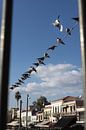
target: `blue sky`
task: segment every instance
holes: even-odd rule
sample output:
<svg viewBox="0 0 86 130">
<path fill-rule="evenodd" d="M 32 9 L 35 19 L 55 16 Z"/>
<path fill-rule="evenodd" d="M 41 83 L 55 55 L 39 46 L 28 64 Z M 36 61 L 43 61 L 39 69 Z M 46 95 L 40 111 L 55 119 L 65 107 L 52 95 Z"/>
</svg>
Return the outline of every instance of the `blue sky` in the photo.
<svg viewBox="0 0 86 130">
<path fill-rule="evenodd" d="M 12 39 L 11 52 L 10 73 L 10 78 L 9 85 L 14 84 L 21 75 L 23 73 L 31 66 L 33 62 L 36 62 L 36 58 L 43 56 L 43 54 L 47 49 L 49 47 L 55 43 L 56 43 L 56 38 L 59 37 L 63 38 L 65 34 L 65 30 L 64 32 L 59 32 L 57 28 L 55 28 L 52 24 L 56 19 L 60 13 L 60 19 L 64 27 L 64 31 L 66 27 L 72 28 L 71 27 L 76 23 L 70 18 L 78 16 L 78 7 L 77 0 L 70 0 L 72 1 L 66 0 L 21 0 L 14 0 L 13 13 Z M 65 38 L 64 41 L 66 45 L 61 45 L 56 48 L 51 54 L 50 52 L 50 58 L 45 60 L 45 66 L 42 65 L 37 68 L 37 74 L 33 73 L 31 76 L 31 78 L 25 81 L 25 84 L 19 88 L 14 90 L 14 91 L 9 90 L 9 105 L 13 107 L 16 106 L 15 96 L 14 96 L 16 91 L 20 91 L 22 96 L 23 103 L 25 106 L 26 100 L 26 94 L 29 93 L 31 98 L 30 103 L 37 99 L 40 95 L 47 96 L 48 100 L 52 100 L 65 96 L 69 95 L 73 95 L 77 96 L 81 94 L 82 94 L 82 90 L 81 69 L 80 44 L 79 37 L 79 26 L 78 24 L 74 30 L 73 29 L 72 35 Z"/>
</svg>

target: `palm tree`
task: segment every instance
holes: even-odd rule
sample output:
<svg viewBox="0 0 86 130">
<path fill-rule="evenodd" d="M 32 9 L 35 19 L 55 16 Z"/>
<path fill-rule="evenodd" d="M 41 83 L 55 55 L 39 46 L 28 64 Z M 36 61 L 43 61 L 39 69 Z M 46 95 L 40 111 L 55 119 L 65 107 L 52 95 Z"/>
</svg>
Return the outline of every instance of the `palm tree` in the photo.
<svg viewBox="0 0 86 130">
<path fill-rule="evenodd" d="M 18 90 L 15 94 L 15 98 L 17 102 L 17 108 L 19 108 L 19 99 L 21 99 L 21 95 L 19 91 Z"/>
</svg>

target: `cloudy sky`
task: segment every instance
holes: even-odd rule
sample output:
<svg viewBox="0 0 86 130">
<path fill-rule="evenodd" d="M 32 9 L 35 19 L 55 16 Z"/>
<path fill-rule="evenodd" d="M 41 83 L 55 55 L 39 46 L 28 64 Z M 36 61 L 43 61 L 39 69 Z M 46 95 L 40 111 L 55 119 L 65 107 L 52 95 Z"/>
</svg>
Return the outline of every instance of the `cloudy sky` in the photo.
<svg viewBox="0 0 86 130">
<path fill-rule="evenodd" d="M 66 0 L 34 0 L 14 0 L 13 13 L 12 34 L 12 43 L 10 67 L 10 77 L 9 86 L 10 86 L 16 82 L 21 75 L 22 74 L 28 70 L 31 65 L 36 61 L 38 57 L 42 57 L 44 53 L 48 48 L 56 43 L 56 38 L 58 37 L 62 38 L 64 37 L 66 33 L 65 31 L 66 27 L 71 28 L 76 24 L 72 19 L 72 17 L 74 17 L 78 16 L 78 7 L 77 0 L 70 0 L 72 1 Z M 37 69 L 37 73 L 32 73 L 31 78 L 25 81 L 25 83 L 21 86 L 13 91 L 9 90 L 9 106 L 13 107 L 16 106 L 15 95 L 16 90 L 21 92 L 21 93 L 24 106 L 26 105 L 26 96 L 29 92 L 30 98 L 31 96 L 30 103 L 31 103 L 35 100 L 42 95 L 47 97 L 49 101 L 58 99 L 59 98 L 70 95 L 78 96 L 83 94 L 82 82 L 81 65 L 80 43 L 79 36 L 79 25 L 77 25 L 72 32 L 71 36 L 66 36 L 68 37 L 64 38 L 65 45 L 59 45 L 59 46 L 55 48 L 55 50 L 50 52 L 50 58 L 47 58 L 45 62 L 46 65 L 40 65 Z M 58 32 L 60 31 L 51 24 L 57 19 L 58 15 L 60 15 L 60 20 L 63 26 L 63 32 Z"/>
<path fill-rule="evenodd" d="M 22 88 L 18 88 L 18 90 L 22 90 L 23 92 L 27 92 L 31 93 L 32 96 L 36 96 L 43 95 L 49 98 L 50 99 L 61 98 L 62 96 L 63 94 L 63 96 L 70 95 L 77 95 L 77 96 L 81 94 L 82 90 L 82 86 L 81 73 L 81 68 L 78 67 L 74 65 L 70 64 L 49 64 L 45 66 L 42 66 L 38 67 L 37 72 L 37 74 L 33 73 L 33 75 L 31 75 L 36 77 L 34 78 L 37 78 L 36 82 L 31 82 L 26 85 L 27 86 L 22 86 Z"/>
</svg>

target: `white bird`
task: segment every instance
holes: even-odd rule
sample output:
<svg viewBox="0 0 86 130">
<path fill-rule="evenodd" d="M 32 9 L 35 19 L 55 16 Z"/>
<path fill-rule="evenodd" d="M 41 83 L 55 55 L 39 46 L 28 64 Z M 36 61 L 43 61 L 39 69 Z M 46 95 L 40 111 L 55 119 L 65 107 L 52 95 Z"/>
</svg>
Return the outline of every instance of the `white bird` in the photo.
<svg viewBox="0 0 86 130">
<path fill-rule="evenodd" d="M 63 27 L 59 19 L 56 19 L 55 22 L 51 23 L 54 24 L 52 25 L 58 28 L 61 33 L 63 31 Z"/>
</svg>

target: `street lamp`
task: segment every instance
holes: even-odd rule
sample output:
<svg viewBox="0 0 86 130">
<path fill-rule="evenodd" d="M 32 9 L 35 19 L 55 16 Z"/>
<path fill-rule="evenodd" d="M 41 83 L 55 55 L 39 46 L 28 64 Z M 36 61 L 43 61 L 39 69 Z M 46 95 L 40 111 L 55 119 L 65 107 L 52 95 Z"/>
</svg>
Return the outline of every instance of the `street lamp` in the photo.
<svg viewBox="0 0 86 130">
<path fill-rule="evenodd" d="M 20 100 L 20 125 L 19 126 L 20 130 L 21 130 L 22 124 L 21 118 L 22 106 L 22 100 Z"/>
<path fill-rule="evenodd" d="M 27 101 L 26 112 L 26 129 L 28 126 L 28 102 L 29 94 L 27 94 Z"/>
</svg>

